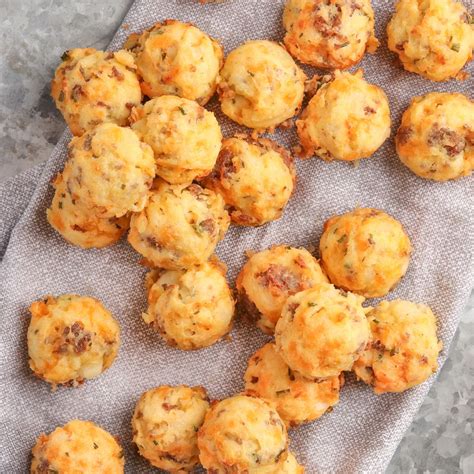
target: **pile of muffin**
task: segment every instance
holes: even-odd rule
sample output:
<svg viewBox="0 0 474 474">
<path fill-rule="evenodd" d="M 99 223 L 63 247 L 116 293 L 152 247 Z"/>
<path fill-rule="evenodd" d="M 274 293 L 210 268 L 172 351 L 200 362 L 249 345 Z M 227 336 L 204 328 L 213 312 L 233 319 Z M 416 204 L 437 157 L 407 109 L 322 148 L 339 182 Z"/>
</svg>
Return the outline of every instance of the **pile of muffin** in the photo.
<svg viewBox="0 0 474 474">
<path fill-rule="evenodd" d="M 402 300 L 381 301 L 375 308 L 363 306 L 364 298 L 385 297 L 406 273 L 411 255 L 411 241 L 398 221 L 381 210 L 360 208 L 327 220 L 319 245 L 320 262 L 306 249 L 280 245 L 252 254 L 237 276 L 235 294 L 226 282 L 226 267 L 213 253 L 230 225 L 260 226 L 280 218 L 295 188 L 296 174 L 292 154 L 273 140 L 259 136 L 278 127 L 291 127 L 306 94 L 312 97 L 295 124 L 301 144 L 293 152 L 304 158 L 353 161 L 372 156 L 390 135 L 391 122 L 388 100 L 382 89 L 363 80 L 362 73 L 341 72 L 377 48 L 371 0 L 350 1 L 288 0 L 284 12 L 285 46 L 267 40 L 250 41 L 234 49 L 225 60 L 222 45 L 194 26 L 171 19 L 138 34 L 131 34 L 123 49 L 112 53 L 80 48 L 65 52 L 52 83 L 52 95 L 73 134 L 64 168 L 54 181 L 55 193 L 46 217 L 54 229 L 71 244 L 84 248 L 100 248 L 116 243 L 128 230 L 128 241 L 150 269 L 145 280 L 149 307 L 141 317 L 170 345 L 185 351 L 206 348 L 229 334 L 236 313 L 246 316 L 275 338 L 251 356 L 244 376 L 245 392 L 211 404 L 203 387 L 161 386 L 145 392 L 138 402 L 132 419 L 134 440 L 141 454 L 154 466 L 170 472 L 190 472 L 200 463 L 209 473 L 300 473 L 305 471 L 288 449 L 288 429 L 317 419 L 337 405 L 345 371 L 352 371 L 378 394 L 404 391 L 426 380 L 436 369 L 440 348 L 435 317 L 428 306 Z M 97 299 L 76 295 L 60 295 L 32 303 L 28 340 L 30 366 L 35 375 L 54 385 L 76 386 L 99 375 L 114 362 L 120 343 L 120 327 L 109 311 Z M 433 93 L 414 98 L 404 115 L 395 141 L 400 160 L 420 177 L 442 181 L 469 175 L 474 167 L 474 102 L 461 94 Z M 453 0 L 430 0 L 421 4 L 400 0 L 387 30 L 389 48 L 397 53 L 405 69 L 437 81 L 463 76 L 462 67 L 471 59 L 474 42 L 472 19 L 461 4 Z M 40 438 L 33 450 L 32 472 L 123 472 L 123 452 L 113 437 L 91 422 L 75 420 Z M 252 132 L 225 138 L 213 113 L 203 108 L 217 90 L 223 114 Z M 294 60 L 333 72 L 308 80 Z"/>
</svg>

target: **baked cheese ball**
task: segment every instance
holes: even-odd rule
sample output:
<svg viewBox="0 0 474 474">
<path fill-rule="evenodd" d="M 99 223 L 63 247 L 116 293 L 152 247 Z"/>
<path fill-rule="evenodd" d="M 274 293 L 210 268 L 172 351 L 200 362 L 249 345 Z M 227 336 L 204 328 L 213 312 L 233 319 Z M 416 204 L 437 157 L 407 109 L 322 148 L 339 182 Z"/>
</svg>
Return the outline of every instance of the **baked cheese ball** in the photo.
<svg viewBox="0 0 474 474">
<path fill-rule="evenodd" d="M 356 2 L 352 0 L 335 0 L 330 2 L 321 0 L 287 0 L 283 16 L 283 24 L 286 31 L 284 42 L 290 53 L 301 62 L 320 68 L 335 69 L 345 69 L 359 62 L 367 50 L 374 53 L 378 45 L 374 32 L 374 14 L 370 0 L 363 0 Z"/>
<path fill-rule="evenodd" d="M 272 402 L 284 422 L 290 427 L 318 419 L 339 401 L 339 393 L 341 386 L 340 376 L 334 376 L 322 381 L 307 379 L 290 369 L 276 349 L 274 343 L 268 343 L 261 348 L 249 359 L 247 369 L 244 376 L 246 392 Z"/>
<path fill-rule="evenodd" d="M 376 152 L 390 135 L 391 127 L 390 110 L 388 100 L 383 90 L 377 86 L 366 82 L 363 78 L 362 71 L 360 70 L 354 74 L 336 71 L 333 80 L 321 86 L 311 100 L 299 119 L 296 123 L 298 135 L 301 143 L 301 156 L 307 158 L 315 155 L 327 161 L 335 160 L 352 161 L 370 157 Z"/>
<path fill-rule="evenodd" d="M 224 202 L 221 196 L 196 184 L 188 185 L 171 185 L 159 179 L 156 183 L 156 188 L 151 195 L 148 203 L 143 211 L 132 216 L 128 240 L 135 250 L 145 257 L 146 261 L 153 266 L 169 269 L 177 269 L 186 268 L 203 263 L 212 255 L 217 244 L 223 237 L 228 228 L 230 220 L 224 206 Z"/>
<path fill-rule="evenodd" d="M 411 0 L 399 0 L 396 6 L 396 11 L 387 27 L 388 43 L 389 49 L 398 54 L 404 68 L 408 71 L 416 73 L 433 81 L 444 81 L 459 75 L 461 70 L 472 58 L 472 51 L 474 47 L 474 30 L 472 19 L 461 2 L 453 0 L 427 0 L 415 2 Z"/>
<path fill-rule="evenodd" d="M 153 150 L 157 166 L 156 173 L 171 184 L 190 184 L 194 179 L 205 176 L 211 172 L 216 162 L 220 150 L 222 137 L 220 127 L 213 113 L 203 108 L 196 102 L 174 96 L 162 96 L 146 102 L 141 108 L 135 109 L 132 115 L 132 128 L 137 133 L 141 140 L 150 145 Z"/>
<path fill-rule="evenodd" d="M 130 219 L 128 215 L 118 218 L 107 218 L 96 215 L 95 212 L 82 206 L 78 198 L 70 194 L 66 183 L 62 174 L 59 174 L 54 181 L 55 193 L 50 208 L 46 211 L 48 223 L 67 241 L 71 244 L 85 249 L 94 248 L 102 248 L 116 243 L 128 229 Z"/>
<path fill-rule="evenodd" d="M 92 209 L 95 214 L 104 217 L 121 217 L 130 212 L 140 212 L 145 206 L 148 200 L 148 196 L 155 174 L 155 164 L 153 152 L 147 144 L 140 142 L 136 134 L 130 129 L 110 123 L 104 123 L 88 131 L 80 137 L 74 137 L 68 146 L 68 158 L 63 175 L 66 180 L 67 189 L 79 202 L 81 206 Z"/>
<path fill-rule="evenodd" d="M 442 346 L 437 337 L 437 326 L 436 319 L 430 308 L 425 305 L 402 300 L 382 301 L 378 306 L 370 311 L 367 317 L 371 328 L 371 341 L 354 366 L 354 370 L 358 378 L 372 386 L 375 393 L 380 394 L 388 392 L 401 392 L 424 382 L 437 370 L 437 359 Z"/>
<path fill-rule="evenodd" d="M 166 95 L 174 95 L 196 101 L 201 105 L 205 105 L 214 94 L 217 86 L 218 75 L 223 63 L 223 48 L 218 42 L 190 23 L 185 23 L 175 20 L 166 20 L 144 31 L 141 35 L 132 34 L 125 47 L 130 48 L 136 58 L 137 69 L 141 80 L 142 93 L 151 98 Z"/>
<path fill-rule="evenodd" d="M 183 350 L 194 350 L 210 346 L 227 334 L 231 330 L 234 313 L 234 301 L 225 277 L 225 266 L 217 261 L 210 261 L 186 270 L 153 270 L 149 278 L 155 280 L 148 292 L 148 311 L 143 314 L 144 321 L 160 333 L 168 344 Z"/>
<path fill-rule="evenodd" d="M 364 296 L 368 298 L 381 297 L 389 293 L 406 273 L 410 259 L 411 251 L 411 243 L 401 224 L 397 220 L 380 210 L 367 208 L 358 208 L 351 212 L 330 218 L 324 225 L 324 230 L 320 242 L 321 265 L 332 283 L 338 287 Z"/>
<path fill-rule="evenodd" d="M 67 384 L 71 386 L 77 386 L 86 380 L 97 377 L 111 365 L 116 357 L 120 343 L 120 329 L 118 323 L 100 301 L 90 297 L 66 294 L 57 297 L 47 296 L 42 300 L 34 302 L 30 307 L 31 318 L 27 334 L 29 361 L 30 368 L 36 376 L 55 386 L 59 384 Z"/>
<path fill-rule="evenodd" d="M 283 422 L 275 409 L 264 400 L 246 395 L 237 395 L 212 404 L 207 413 L 203 424 L 198 432 L 198 439 L 199 457 L 202 465 L 208 472 L 225 473 L 260 473 L 260 469 L 276 467 L 280 461 L 285 460 L 288 454 L 287 447 L 288 443 L 287 432 Z"/>
<path fill-rule="evenodd" d="M 339 375 L 343 371 L 351 370 L 354 362 L 365 348 L 370 336 L 369 328 L 362 303 L 365 299 L 358 295 L 344 292 L 327 283 L 321 283 L 309 289 L 289 297 L 283 308 L 281 317 L 276 325 L 275 334 L 276 349 L 289 367 L 294 371 L 309 379 L 325 379 Z"/>
<path fill-rule="evenodd" d="M 316 284 L 328 281 L 317 261 L 306 249 L 279 245 L 266 250 L 252 254 L 241 270 L 236 281 L 236 286 L 238 298 L 239 311 L 256 321 L 257 326 L 267 334 L 273 334 L 277 322 L 280 317 L 283 306 L 289 296 L 312 287 Z"/>
<path fill-rule="evenodd" d="M 56 71 L 51 87 L 51 95 L 69 127 L 74 135 L 79 135 L 101 123 L 112 122 L 122 126 L 126 125 L 132 108 L 139 105 L 142 99 L 142 95 L 133 56 L 128 51 L 108 52 L 98 51 L 92 48 L 72 49 L 64 53 L 62 57 L 63 61 Z"/>
<path fill-rule="evenodd" d="M 63 426 L 56 428 L 50 435 L 41 434 L 32 450 L 31 474 L 47 474 L 51 473 L 66 474 L 120 474 L 124 472 L 124 458 L 122 449 L 114 437 L 106 431 L 90 421 L 72 420 Z"/>
<path fill-rule="evenodd" d="M 290 154 L 276 143 L 267 139 L 259 139 L 255 140 L 250 137 L 237 136 L 223 141 L 220 153 L 213 171 L 203 182 L 205 186 L 221 194 L 224 199 L 232 221 L 236 224 L 246 226 L 259 226 L 280 218 L 293 192 L 296 178 L 293 160 Z"/>
<path fill-rule="evenodd" d="M 182 386 L 160 386 L 144 393 L 140 398 L 137 404 L 132 418 L 133 440 L 138 448 L 140 455 L 147 459 L 152 465 L 167 472 L 176 473 L 191 472 L 199 463 L 197 441 L 197 431 L 203 423 L 205 415 L 209 407 L 209 400 L 205 389 L 201 387 Z"/>
<path fill-rule="evenodd" d="M 228 55 L 220 74 L 220 82 L 218 86 L 218 92 L 223 113 L 239 124 L 260 131 L 273 128 L 292 118 L 299 110 L 303 101 L 306 76 L 283 47 L 274 42 L 264 40 L 248 41 L 234 50 Z"/>
<path fill-rule="evenodd" d="M 401 124 L 395 139 L 397 152 L 400 159 L 410 170 L 420 177 L 437 181 L 444 181 L 470 175 L 474 167 L 474 102 L 464 95 L 457 93 L 431 93 L 424 96 L 414 98 L 409 107 L 403 114 Z"/>
<path fill-rule="evenodd" d="M 278 462 L 276 466 L 258 468 L 255 472 L 259 474 L 304 474 L 305 470 L 303 466 L 299 464 L 295 457 L 293 453 L 289 452 L 288 451 L 286 459 L 282 459 Z"/>
</svg>

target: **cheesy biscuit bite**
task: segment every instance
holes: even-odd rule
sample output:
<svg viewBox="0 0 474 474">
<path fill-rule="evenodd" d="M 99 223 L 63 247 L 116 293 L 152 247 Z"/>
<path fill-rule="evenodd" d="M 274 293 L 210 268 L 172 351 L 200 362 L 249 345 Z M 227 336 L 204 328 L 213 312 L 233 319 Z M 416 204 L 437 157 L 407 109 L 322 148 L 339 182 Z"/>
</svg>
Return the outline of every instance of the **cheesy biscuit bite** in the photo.
<svg viewBox="0 0 474 474">
<path fill-rule="evenodd" d="M 46 211 L 48 223 L 66 240 L 71 244 L 85 249 L 92 248 L 102 248 L 116 243 L 128 229 L 130 219 L 128 215 L 118 218 L 107 218 L 96 215 L 94 211 L 81 206 L 79 199 L 70 194 L 63 176 L 60 173 L 54 180 L 55 193 L 50 208 Z"/>
<path fill-rule="evenodd" d="M 237 136 L 223 141 L 220 153 L 213 171 L 203 182 L 205 186 L 219 193 L 223 196 L 232 221 L 236 224 L 247 226 L 258 226 L 280 218 L 286 205 L 292 194 L 296 178 L 295 171 L 292 158 L 286 150 L 273 141 L 266 139 L 253 140 L 251 137 Z"/>
<path fill-rule="evenodd" d="M 371 328 L 371 341 L 354 366 L 357 377 L 373 387 L 375 393 L 380 394 L 388 392 L 402 392 L 427 380 L 437 369 L 437 359 L 442 346 L 437 337 L 437 326 L 436 319 L 430 308 L 425 305 L 402 300 L 382 301 L 378 306 L 370 311 L 367 317 Z"/>
<path fill-rule="evenodd" d="M 132 211 L 139 212 L 144 208 L 148 200 L 148 196 L 155 174 L 155 163 L 152 149 L 146 144 L 142 143 L 131 129 L 122 127 L 111 123 L 104 123 L 90 130 L 80 137 L 74 137 L 68 146 L 68 158 L 63 175 L 69 193 L 77 199 L 82 207 L 88 208 L 101 217 L 121 217 Z"/>
<path fill-rule="evenodd" d="M 286 32 L 284 42 L 290 53 L 302 62 L 319 68 L 338 69 L 347 69 L 361 60 L 366 50 L 374 53 L 378 45 L 374 32 L 374 14 L 370 0 L 363 0 L 356 2 L 349 0 L 334 0 L 330 1 L 316 0 L 287 0 L 283 16 L 283 22 Z"/>
<path fill-rule="evenodd" d="M 51 95 L 69 127 L 74 135 L 79 135 L 101 123 L 110 122 L 123 126 L 127 124 L 128 118 L 133 107 L 137 106 L 141 103 L 142 95 L 133 56 L 128 51 L 108 52 L 98 51 L 92 48 L 72 49 L 64 53 L 62 57 L 63 61 L 56 71 L 51 87 Z"/>
<path fill-rule="evenodd" d="M 424 96 L 414 98 L 409 107 L 403 114 L 401 124 L 395 139 L 397 152 L 401 161 L 413 172 L 420 177 L 437 181 L 444 181 L 470 175 L 474 167 L 474 102 L 464 95 L 457 93 L 431 93 Z"/>
<path fill-rule="evenodd" d="M 57 297 L 49 296 L 42 300 L 34 302 L 30 307 L 31 317 L 27 335 L 29 360 L 30 367 L 36 376 L 48 382 L 54 386 L 58 384 L 67 384 L 75 386 L 98 376 L 112 364 L 117 354 L 120 342 L 120 329 L 118 323 L 100 301 L 90 297 L 66 294 Z"/>
<path fill-rule="evenodd" d="M 287 448 L 288 440 L 285 425 L 275 409 L 262 399 L 244 395 L 237 395 L 212 404 L 207 413 L 203 424 L 198 432 L 198 439 L 199 457 L 202 465 L 208 472 L 225 473 L 259 473 L 261 469 L 276 467 L 280 461 L 284 461 L 288 454 Z"/>
<path fill-rule="evenodd" d="M 218 74 L 223 62 L 223 48 L 218 42 L 190 23 L 185 23 L 175 20 L 168 20 L 158 23 L 140 35 L 131 35 L 125 47 L 131 49 L 136 58 L 137 69 L 141 80 L 142 93 L 151 98 L 166 95 L 175 95 L 191 100 L 195 100 L 201 105 L 205 105 L 214 94 L 217 86 Z"/>
<path fill-rule="evenodd" d="M 224 206 L 224 202 L 221 196 L 196 184 L 188 185 L 171 185 L 159 179 L 156 183 L 156 188 L 150 196 L 148 204 L 143 211 L 132 216 L 128 241 L 152 266 L 169 269 L 175 269 L 186 268 L 203 263 L 212 255 L 217 244 L 223 237 L 228 228 L 230 220 Z"/>
<path fill-rule="evenodd" d="M 240 311 L 256 321 L 257 326 L 267 334 L 273 334 L 277 322 L 280 317 L 283 306 L 289 296 L 309 288 L 319 283 L 328 281 L 317 261 L 306 249 L 280 245 L 263 251 L 252 254 L 241 270 L 236 281 L 236 286 Z"/>
<path fill-rule="evenodd" d="M 63 426 L 56 428 L 50 435 L 41 434 L 32 450 L 31 474 L 57 473 L 66 474 L 119 474 L 124 472 L 124 461 L 123 451 L 114 436 L 90 421 L 72 420 Z"/>
<path fill-rule="evenodd" d="M 333 81 L 323 84 L 310 101 L 302 114 L 300 119 L 296 121 L 297 131 L 301 144 L 303 157 L 310 157 L 314 155 L 328 161 L 335 160 L 352 161 L 370 157 L 385 141 L 390 135 L 391 120 L 388 100 L 383 90 L 377 86 L 366 82 L 363 78 L 361 69 L 354 74 L 336 71 Z"/>
<path fill-rule="evenodd" d="M 132 420 L 133 440 L 138 447 L 139 453 L 154 466 L 172 473 L 192 472 L 199 462 L 197 442 L 197 431 L 203 423 L 205 415 L 209 407 L 209 401 L 205 388 L 182 386 L 160 386 L 144 393 L 140 398 L 136 406 Z"/>
<path fill-rule="evenodd" d="M 443 81 L 458 76 L 461 70 L 472 58 L 472 51 L 474 47 L 474 30 L 472 24 L 472 19 L 461 2 L 453 0 L 426 0 L 422 1 L 399 0 L 396 6 L 396 11 L 387 27 L 388 46 L 391 51 L 397 53 L 405 69 L 423 76 L 433 81 Z"/>
<path fill-rule="evenodd" d="M 214 166 L 221 147 L 222 134 L 218 123 L 213 113 L 203 108 L 196 102 L 174 96 L 161 96 L 147 102 L 141 107 L 134 110 L 132 116 L 132 128 L 137 133 L 141 140 L 150 145 L 153 150 L 157 166 L 156 173 L 171 184 L 189 184 L 196 178 L 205 176 L 211 172 Z"/>
<path fill-rule="evenodd" d="M 275 334 L 276 349 L 289 367 L 294 371 L 309 379 L 327 378 L 337 376 L 343 371 L 351 370 L 354 362 L 360 355 L 369 340 L 369 327 L 362 304 L 364 298 L 354 294 L 344 292 L 327 283 L 321 283 L 309 289 L 289 297 L 283 308 L 281 317 L 276 325 Z"/>
<path fill-rule="evenodd" d="M 321 265 L 332 283 L 339 287 L 362 295 L 368 298 L 380 297 L 385 295 L 394 288 L 407 271 L 411 253 L 411 243 L 401 224 L 397 220 L 380 210 L 365 208 L 358 208 L 351 212 L 330 218 L 324 225 L 324 231 L 320 241 Z"/>
<path fill-rule="evenodd" d="M 228 55 L 220 74 L 221 79 L 218 88 L 223 113 L 239 124 L 258 130 L 271 129 L 281 124 L 294 116 L 300 108 L 303 99 L 306 76 L 285 49 L 275 42 L 263 40 L 247 42 L 234 50 Z"/>
<path fill-rule="evenodd" d="M 274 343 L 268 343 L 261 348 L 249 359 L 247 368 L 244 377 L 246 391 L 254 395 L 272 402 L 284 422 L 291 427 L 320 418 L 329 409 L 338 403 L 341 385 L 340 376 L 335 376 L 323 381 L 307 379 L 290 369 L 276 349 Z"/>
<path fill-rule="evenodd" d="M 234 301 L 225 277 L 225 266 L 216 260 L 185 270 L 153 270 L 148 278 L 148 286 L 154 280 L 148 294 L 148 310 L 143 315 L 143 319 L 162 335 L 168 344 L 184 350 L 193 350 L 211 346 L 230 331 L 234 314 Z"/>
</svg>

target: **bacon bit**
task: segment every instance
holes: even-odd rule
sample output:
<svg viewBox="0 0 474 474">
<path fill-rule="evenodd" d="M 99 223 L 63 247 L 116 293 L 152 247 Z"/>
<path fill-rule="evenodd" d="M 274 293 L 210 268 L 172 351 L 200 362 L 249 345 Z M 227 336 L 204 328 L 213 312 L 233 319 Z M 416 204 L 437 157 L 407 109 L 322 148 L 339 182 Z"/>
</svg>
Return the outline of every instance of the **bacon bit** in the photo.
<svg viewBox="0 0 474 474">
<path fill-rule="evenodd" d="M 241 289 L 238 294 L 237 308 L 238 312 L 247 317 L 248 319 L 256 321 L 260 320 L 261 316 L 262 316 L 260 312 L 255 304 L 248 296 L 244 289 Z"/>
<path fill-rule="evenodd" d="M 259 379 L 260 378 L 256 376 L 252 376 L 250 381 L 253 385 L 254 384 L 258 383 Z"/>
<path fill-rule="evenodd" d="M 126 108 L 131 111 L 135 105 L 134 103 L 127 102 L 125 105 Z"/>
<path fill-rule="evenodd" d="M 214 234 L 216 226 L 214 220 L 211 218 L 210 218 L 203 221 L 199 224 L 200 228 L 205 231 L 212 235 Z"/>
<path fill-rule="evenodd" d="M 274 287 L 281 291 L 285 291 L 291 294 L 304 289 L 304 285 L 298 276 L 291 272 L 285 267 L 281 265 L 271 264 L 267 270 L 256 275 L 256 277 L 260 284 L 266 287 Z"/>
<path fill-rule="evenodd" d="M 97 101 L 96 105 L 100 107 L 108 107 L 107 104 L 102 101 Z"/>
<path fill-rule="evenodd" d="M 165 403 L 162 404 L 163 409 L 167 411 L 170 411 L 174 409 L 178 408 L 178 405 L 176 405 L 170 404 L 165 402 Z"/>
<path fill-rule="evenodd" d="M 236 172 L 235 166 L 233 162 L 234 155 L 229 148 L 223 148 L 219 154 L 218 157 L 215 169 L 215 173 L 219 175 L 220 179 L 225 179 Z"/>
<path fill-rule="evenodd" d="M 92 147 L 92 137 L 93 136 L 89 135 L 85 138 L 84 143 L 83 147 L 85 149 L 83 150 L 90 151 Z"/>
<path fill-rule="evenodd" d="M 376 112 L 377 111 L 373 108 L 369 106 L 366 106 L 364 109 L 365 114 L 367 115 L 371 114 L 375 114 Z"/>
<path fill-rule="evenodd" d="M 308 268 L 306 263 L 302 256 L 300 255 L 298 255 L 295 259 L 295 263 L 301 268 Z"/>
<path fill-rule="evenodd" d="M 118 81 L 123 81 L 124 79 L 124 75 L 119 71 L 118 70 L 114 65 L 112 68 L 112 76 L 117 78 Z"/>
<path fill-rule="evenodd" d="M 405 42 L 400 43 L 396 44 L 395 48 L 399 51 L 404 51 L 404 48 Z"/>
<path fill-rule="evenodd" d="M 75 102 L 77 102 L 79 100 L 81 96 L 86 95 L 83 90 L 82 86 L 78 85 L 75 85 L 72 90 L 71 93 L 71 99 Z"/>
<path fill-rule="evenodd" d="M 428 363 L 428 359 L 427 356 L 422 356 L 420 360 L 421 363 L 425 365 L 429 364 Z"/>
<path fill-rule="evenodd" d="M 411 127 L 401 126 L 398 131 L 396 137 L 399 144 L 402 145 L 406 144 L 410 139 L 413 133 L 413 129 Z"/>
<path fill-rule="evenodd" d="M 466 143 L 464 137 L 454 131 L 444 127 L 440 128 L 438 124 L 435 124 L 429 134 L 427 141 L 428 145 L 433 146 L 438 146 L 444 148 L 447 153 L 449 157 L 454 157 L 465 149 Z"/>
</svg>

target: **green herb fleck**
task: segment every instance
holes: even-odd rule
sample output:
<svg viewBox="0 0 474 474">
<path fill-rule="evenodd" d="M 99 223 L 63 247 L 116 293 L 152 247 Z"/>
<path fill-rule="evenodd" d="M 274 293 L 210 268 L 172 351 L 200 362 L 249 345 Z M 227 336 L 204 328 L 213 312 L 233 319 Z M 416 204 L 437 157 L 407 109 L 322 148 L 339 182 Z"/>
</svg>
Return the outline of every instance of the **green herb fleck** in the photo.
<svg viewBox="0 0 474 474">
<path fill-rule="evenodd" d="M 180 106 L 178 107 L 182 115 L 187 115 L 187 114 L 183 107 Z"/>
<path fill-rule="evenodd" d="M 63 209 L 63 203 L 61 200 L 58 204 L 59 209 Z"/>
<path fill-rule="evenodd" d="M 313 302 L 308 302 L 308 307 L 313 307 L 317 306 L 317 304 Z"/>
<path fill-rule="evenodd" d="M 252 77 L 255 77 L 255 74 L 253 72 L 249 71 L 248 70 L 248 74 Z"/>
<path fill-rule="evenodd" d="M 373 319 L 373 321 L 375 324 L 379 324 L 381 322 L 379 320 L 375 319 Z"/>
<path fill-rule="evenodd" d="M 459 52 L 460 50 L 460 45 L 459 43 L 455 43 L 451 45 L 451 50 L 456 51 L 454 52 Z"/>
<path fill-rule="evenodd" d="M 390 351 L 390 356 L 392 356 L 392 357 L 398 354 L 399 353 L 399 349 L 397 348 L 392 348 Z"/>
<path fill-rule="evenodd" d="M 121 450 L 118 455 L 119 460 L 120 459 L 124 457 L 124 453 L 123 450 Z"/>
<path fill-rule="evenodd" d="M 94 449 L 98 449 L 99 446 L 94 442 L 93 445 Z"/>
<path fill-rule="evenodd" d="M 376 244 L 375 243 L 374 239 L 373 238 L 373 234 L 370 234 L 368 240 L 368 242 L 372 245 Z"/>
<path fill-rule="evenodd" d="M 342 244 L 346 242 L 348 238 L 347 235 L 348 234 L 343 234 L 337 241 L 338 244 Z"/>
<path fill-rule="evenodd" d="M 153 444 L 156 445 L 158 445 L 158 442 L 155 440 L 153 440 Z"/>
<path fill-rule="evenodd" d="M 167 56 L 167 52 L 163 51 L 161 54 L 161 56 L 163 61 L 165 60 Z"/>
<path fill-rule="evenodd" d="M 343 48 L 349 45 L 349 42 L 344 42 L 346 43 L 343 43 L 337 46 L 340 48 Z"/>
<path fill-rule="evenodd" d="M 121 188 L 123 191 L 126 187 L 126 185 L 124 184 L 123 185 L 122 183 Z"/>
<path fill-rule="evenodd" d="M 61 60 L 64 61 L 66 61 L 70 59 L 69 55 L 69 51 L 66 50 L 61 56 Z"/>
<path fill-rule="evenodd" d="M 276 395 L 278 396 L 282 396 L 287 394 L 290 393 L 290 389 L 284 389 L 286 390 L 282 390 L 276 391 Z"/>
</svg>

